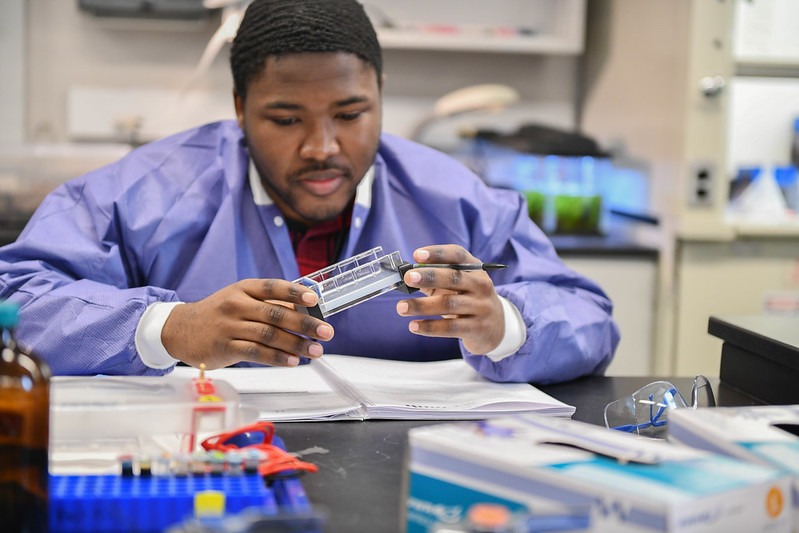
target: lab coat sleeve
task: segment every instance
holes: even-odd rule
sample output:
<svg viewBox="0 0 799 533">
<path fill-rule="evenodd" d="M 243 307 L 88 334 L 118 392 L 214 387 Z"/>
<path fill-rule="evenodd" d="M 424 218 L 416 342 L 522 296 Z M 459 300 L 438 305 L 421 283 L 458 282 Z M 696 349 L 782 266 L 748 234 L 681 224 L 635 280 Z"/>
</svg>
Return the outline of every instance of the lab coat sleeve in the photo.
<svg viewBox="0 0 799 533">
<path fill-rule="evenodd" d="M 17 331 L 18 341 L 45 359 L 55 375 L 130 374 L 163 374 L 172 369 L 152 369 L 143 364 L 135 349 L 134 336 L 139 319 L 149 304 L 159 301 L 174 301 L 178 299 L 173 291 L 149 286 L 138 286 L 135 259 L 124 251 L 124 239 L 112 205 L 89 196 L 79 180 L 74 183 L 63 185 L 46 198 L 16 242 L 0 249 L 0 298 L 20 304 L 20 319 Z"/>
<path fill-rule="evenodd" d="M 618 329 L 610 317 L 610 304 L 605 298 L 584 289 L 567 290 L 545 282 L 511 284 L 496 288 L 498 292 L 518 307 L 527 324 L 527 339 L 517 353 L 496 362 L 484 356 L 471 354 L 461 346 L 466 360 L 485 377 L 500 382 L 526 382 L 542 384 L 566 381 L 588 374 L 601 374 L 609 364 L 619 339 Z"/>
<path fill-rule="evenodd" d="M 521 199 L 512 224 L 506 219 L 493 222 L 496 232 L 489 244 L 483 243 L 476 257 L 492 257 L 508 264 L 509 268 L 499 274 L 492 274 L 498 294 L 508 300 L 518 308 L 526 324 L 526 339 L 517 352 L 496 362 L 487 357 L 468 352 L 461 341 L 461 350 L 466 361 L 488 379 L 503 382 L 526 382 L 542 384 L 566 381 L 585 375 L 602 374 L 610 363 L 620 338 L 618 327 L 612 318 L 612 303 L 598 285 L 568 268 L 556 255 L 550 241 L 529 219 L 524 204 Z M 503 228 L 509 228 L 507 233 L 503 236 Z"/>
</svg>

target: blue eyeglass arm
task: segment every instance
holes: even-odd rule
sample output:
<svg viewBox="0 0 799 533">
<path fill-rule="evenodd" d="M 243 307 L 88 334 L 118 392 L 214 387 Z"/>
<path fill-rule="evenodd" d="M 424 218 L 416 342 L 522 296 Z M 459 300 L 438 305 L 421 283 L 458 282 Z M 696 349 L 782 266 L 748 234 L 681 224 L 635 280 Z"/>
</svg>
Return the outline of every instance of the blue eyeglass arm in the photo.
<svg viewBox="0 0 799 533">
<path fill-rule="evenodd" d="M 654 395 L 650 394 L 649 397 L 650 402 L 649 406 L 650 416 L 650 420 L 639 424 L 628 424 L 611 428 L 612 429 L 631 433 L 640 430 L 646 429 L 650 427 L 662 427 L 667 424 L 667 420 L 661 418 L 666 410 L 667 406 L 661 404 L 655 413 L 653 410 L 654 402 Z M 673 388 L 668 391 L 668 393 L 674 395 L 679 391 Z"/>
<path fill-rule="evenodd" d="M 650 404 L 650 421 L 653 427 L 661 427 L 667 425 L 667 420 L 661 420 L 661 416 L 662 417 L 666 409 L 666 405 L 661 404 L 657 412 L 653 416 L 652 409 L 652 404 Z M 679 393 L 678 391 L 672 387 L 668 392 L 672 397 Z M 650 401 L 654 400 L 653 399 L 653 395 L 650 394 Z"/>
</svg>

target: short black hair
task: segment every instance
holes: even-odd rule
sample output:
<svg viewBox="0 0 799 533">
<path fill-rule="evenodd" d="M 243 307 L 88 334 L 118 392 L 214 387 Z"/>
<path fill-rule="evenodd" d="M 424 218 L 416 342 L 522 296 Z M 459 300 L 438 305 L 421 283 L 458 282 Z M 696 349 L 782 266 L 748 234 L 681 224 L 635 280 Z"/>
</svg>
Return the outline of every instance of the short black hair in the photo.
<svg viewBox="0 0 799 533">
<path fill-rule="evenodd" d="M 240 97 L 245 98 L 248 84 L 262 74 L 268 56 L 312 52 L 346 52 L 356 55 L 376 70 L 378 87 L 382 77 L 382 54 L 375 30 L 362 5 L 355 0 L 255 0 L 248 6 L 231 47 L 230 62 L 235 91 Z"/>
</svg>

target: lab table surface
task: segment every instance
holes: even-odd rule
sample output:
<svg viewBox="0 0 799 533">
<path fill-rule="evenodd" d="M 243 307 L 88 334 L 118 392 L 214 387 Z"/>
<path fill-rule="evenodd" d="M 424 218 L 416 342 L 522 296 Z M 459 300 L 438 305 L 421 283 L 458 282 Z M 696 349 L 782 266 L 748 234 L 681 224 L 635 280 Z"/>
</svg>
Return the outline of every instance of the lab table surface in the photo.
<svg viewBox="0 0 799 533">
<path fill-rule="evenodd" d="M 423 425 L 438 424 L 445 422 L 370 420 L 365 421 L 305 422 L 279 423 L 276 429 L 290 451 L 300 453 L 303 458 L 318 465 L 320 471 L 303 477 L 302 482 L 312 504 L 327 515 L 325 532 L 389 532 L 400 531 L 402 497 L 405 492 L 403 474 L 409 429 Z M 589 377 L 562 384 L 538 387 L 563 402 L 577 407 L 573 419 L 604 426 L 604 408 L 607 403 L 628 395 L 647 383 L 660 379 L 667 379 L 686 395 L 690 395 L 693 378 L 606 377 Z M 718 405 L 727 406 L 753 405 L 759 402 L 716 381 L 711 379 Z"/>
</svg>

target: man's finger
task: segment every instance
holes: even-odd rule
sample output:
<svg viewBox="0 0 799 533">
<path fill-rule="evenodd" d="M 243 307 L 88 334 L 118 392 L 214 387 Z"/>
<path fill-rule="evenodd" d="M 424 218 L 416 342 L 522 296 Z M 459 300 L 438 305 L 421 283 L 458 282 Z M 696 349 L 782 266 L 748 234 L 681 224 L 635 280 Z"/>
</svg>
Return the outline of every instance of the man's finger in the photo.
<svg viewBox="0 0 799 533">
<path fill-rule="evenodd" d="M 290 303 L 306 307 L 318 304 L 318 296 L 316 292 L 311 289 L 300 284 L 284 280 L 267 278 L 269 279 L 252 279 L 242 280 L 239 284 L 241 288 L 246 294 L 255 299 L 266 301 L 271 300 Z"/>
</svg>

